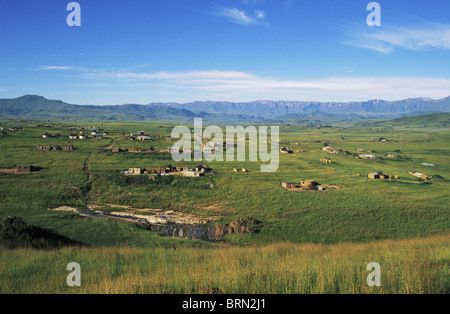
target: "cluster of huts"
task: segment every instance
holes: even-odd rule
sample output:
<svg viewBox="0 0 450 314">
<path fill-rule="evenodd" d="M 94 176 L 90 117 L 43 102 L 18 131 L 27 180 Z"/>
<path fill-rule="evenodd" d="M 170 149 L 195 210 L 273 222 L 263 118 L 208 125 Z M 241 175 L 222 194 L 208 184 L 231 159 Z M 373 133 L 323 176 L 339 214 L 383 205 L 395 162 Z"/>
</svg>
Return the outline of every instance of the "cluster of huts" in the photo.
<svg viewBox="0 0 450 314">
<path fill-rule="evenodd" d="M 11 131 L 17 131 L 22 130 L 22 126 L 10 126 L 9 129 Z"/>
<path fill-rule="evenodd" d="M 369 141 L 375 141 L 388 142 L 389 140 L 389 139 L 381 137 L 379 138 L 370 138 Z"/>
<path fill-rule="evenodd" d="M 340 187 L 329 185 L 324 185 L 320 184 L 314 180 L 301 180 L 300 184 L 298 184 L 294 182 L 282 182 L 282 187 L 289 191 L 323 191 L 330 188 L 338 188 Z"/>
<path fill-rule="evenodd" d="M 126 148 L 118 147 L 112 148 L 112 152 L 115 153 L 125 152 L 136 153 L 143 153 L 162 152 L 170 152 L 170 150 L 168 149 L 155 149 L 152 145 L 151 147 L 147 149 L 138 147 Z"/>
<path fill-rule="evenodd" d="M 222 148 L 221 151 L 226 151 L 226 146 L 227 146 L 226 142 L 224 142 L 221 144 L 220 144 L 216 142 L 210 142 L 206 143 L 202 143 L 202 148 L 203 152 L 213 154 L 217 152 Z M 192 150 L 191 152 L 193 152 Z"/>
<path fill-rule="evenodd" d="M 368 174 L 368 178 L 373 179 L 388 179 L 390 180 L 395 179 L 399 179 L 399 176 L 397 175 L 391 176 L 393 175 L 387 175 L 381 171 L 379 172 L 373 172 Z M 422 173 L 415 171 L 409 171 L 409 174 L 417 178 L 427 180 L 431 179 L 431 177 L 423 173 Z"/>
<path fill-rule="evenodd" d="M 40 167 L 35 165 L 25 164 L 21 164 L 23 165 L 16 165 L 16 170 L 15 168 L 16 173 L 25 173 L 38 172 L 40 169 Z"/>
<path fill-rule="evenodd" d="M 70 134 L 69 137 L 69 139 L 73 139 L 77 140 L 75 139 L 83 140 L 88 139 L 88 136 L 84 134 Z"/>
<path fill-rule="evenodd" d="M 132 148 L 126 148 L 118 147 L 112 148 L 112 152 L 115 153 L 125 152 L 140 153 L 149 153 L 153 152 L 166 153 L 181 153 L 179 152 L 188 153 L 192 153 L 195 151 L 191 148 L 185 148 L 181 149 L 180 147 L 173 146 L 166 149 L 155 149 L 153 146 L 149 148 L 148 149 L 136 147 Z M 217 149 L 209 146 L 205 146 L 202 150 L 206 153 L 216 153 Z"/>
<path fill-rule="evenodd" d="M 210 142 L 206 143 L 202 143 L 202 151 L 205 153 L 214 154 L 220 151 L 226 151 L 226 143 L 221 144 L 213 142 Z M 168 147 L 168 151 L 172 153 L 172 152 L 177 153 L 181 152 L 186 153 L 193 153 L 194 149 L 190 148 L 186 148 L 180 149 L 182 148 L 175 146 L 171 146 L 173 147 Z M 222 148 L 222 149 L 219 148 L 223 147 Z"/>
<path fill-rule="evenodd" d="M 187 177 L 199 177 L 204 175 L 213 169 L 211 169 L 205 165 L 201 164 L 194 168 L 184 167 L 177 167 L 170 165 L 160 168 L 130 168 L 126 171 L 124 171 L 124 174 L 129 176 L 132 175 L 149 175 L 150 177 L 154 177 L 157 175 L 165 176 L 168 175 L 177 175 Z"/>
<path fill-rule="evenodd" d="M 103 129 L 91 128 L 86 129 L 89 131 L 91 131 L 91 135 L 93 139 L 103 139 L 105 135 L 109 134 L 107 132 L 103 132 Z M 80 131 L 80 133 L 79 134 L 73 133 L 69 135 L 69 139 L 77 139 L 82 140 L 87 139 L 90 137 L 88 135 L 83 132 L 85 131 Z"/>
<path fill-rule="evenodd" d="M 347 154 L 347 152 L 328 146 L 324 147 L 323 146 L 322 150 L 331 154 Z M 358 159 L 374 159 L 378 158 L 374 155 L 372 154 L 361 154 L 357 155 L 351 155 L 350 157 Z M 362 152 L 365 150 L 361 149 L 357 149 L 358 151 Z"/>
<path fill-rule="evenodd" d="M 153 139 L 148 136 L 144 135 L 140 135 L 142 136 L 138 136 L 137 139 L 139 141 L 153 141 Z"/>
<path fill-rule="evenodd" d="M 281 147 L 280 150 L 281 153 L 288 154 L 293 154 L 294 152 L 293 150 L 288 147 Z"/>
<path fill-rule="evenodd" d="M 360 159 L 374 159 L 378 158 L 374 155 L 370 154 L 363 154 L 356 156 L 353 158 Z"/>
<path fill-rule="evenodd" d="M 354 149 L 361 153 L 364 152 L 366 153 L 362 154 L 351 154 L 350 156 L 351 158 L 360 159 L 367 159 L 372 160 L 377 158 L 378 157 L 370 153 L 374 153 L 373 152 L 369 150 L 370 151 L 365 151 L 364 149 L 358 148 L 359 149 Z M 347 152 L 339 150 L 329 146 L 327 146 L 322 148 L 323 151 L 333 154 L 347 154 Z M 396 156 L 391 154 L 386 154 L 385 157 L 388 158 L 396 158 Z M 375 141 L 389 141 L 386 139 L 381 138 L 379 139 L 369 139 Z"/>
<path fill-rule="evenodd" d="M 141 141 L 153 141 L 153 139 L 147 135 L 147 132 L 143 131 L 139 131 L 137 132 L 131 133 L 131 134 L 125 137 L 124 136 L 124 140 L 128 140 L 132 141 L 136 140 Z"/>
<path fill-rule="evenodd" d="M 37 145 L 36 148 L 37 150 L 46 151 L 73 151 L 73 149 L 74 149 L 72 145 L 65 145 L 61 146 L 57 145 Z"/>
<path fill-rule="evenodd" d="M 341 150 L 339 150 L 329 146 L 325 146 L 327 147 L 323 147 L 322 150 L 331 154 L 346 154 L 346 152 Z"/>
<path fill-rule="evenodd" d="M 41 168 L 39 166 L 28 164 L 18 164 L 20 165 L 16 165 L 15 168 L 1 169 L 0 170 L 1 173 L 10 174 L 14 174 L 19 173 L 17 174 L 35 173 L 39 171 L 40 171 Z"/>
<path fill-rule="evenodd" d="M 288 147 L 281 147 L 280 150 L 281 153 L 287 154 L 291 154 L 301 152 L 303 152 L 303 149 L 291 149 Z"/>
<path fill-rule="evenodd" d="M 431 177 L 423 173 L 422 173 L 415 171 L 409 171 L 409 174 L 418 178 L 426 180 L 430 179 Z"/>
<path fill-rule="evenodd" d="M 387 175 L 381 171 L 379 172 L 373 172 L 368 174 L 368 178 L 373 179 L 380 179 L 384 180 L 388 179 L 390 180 L 395 179 L 399 179 L 399 176 L 397 175 L 391 176 L 393 175 Z"/>
<path fill-rule="evenodd" d="M 2 173 L 9 174 L 20 174 L 35 173 L 40 171 L 41 169 L 40 167 L 36 165 L 26 164 L 19 164 L 14 167 L 16 168 L 0 169 L 1 174 Z"/>
<path fill-rule="evenodd" d="M 244 173 L 249 172 L 248 170 L 244 168 L 240 169 L 238 169 L 234 168 L 233 171 L 233 173 L 237 173 L 241 172 Z"/>
</svg>

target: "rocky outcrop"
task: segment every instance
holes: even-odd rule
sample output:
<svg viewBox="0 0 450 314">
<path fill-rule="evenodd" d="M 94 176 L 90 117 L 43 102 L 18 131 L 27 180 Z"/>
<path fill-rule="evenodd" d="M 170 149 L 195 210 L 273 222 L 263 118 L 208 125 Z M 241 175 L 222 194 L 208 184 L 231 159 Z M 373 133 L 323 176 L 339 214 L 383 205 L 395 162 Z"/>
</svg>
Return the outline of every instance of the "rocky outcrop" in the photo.
<svg viewBox="0 0 450 314">
<path fill-rule="evenodd" d="M 71 207 L 63 206 L 51 210 L 58 211 L 71 212 L 76 213 L 82 216 L 93 217 L 101 217 L 114 219 L 118 219 L 135 223 L 150 231 L 157 232 L 163 236 L 181 238 L 201 240 L 211 240 L 216 241 L 220 240 L 225 236 L 229 234 L 250 233 L 258 232 L 263 224 L 259 221 L 251 218 L 239 218 L 227 224 L 214 225 L 204 224 L 220 217 L 199 218 L 192 215 L 168 211 L 160 212 L 156 215 L 139 215 L 134 213 L 124 212 L 107 212 L 99 210 L 95 210 L 95 207 L 90 206 L 88 210 L 81 210 Z"/>
<path fill-rule="evenodd" d="M 227 224 L 217 225 L 192 225 L 170 224 L 149 224 L 146 226 L 148 230 L 157 232 L 164 236 L 182 238 L 202 240 L 221 240 L 226 235 L 230 234 L 247 233 L 258 232 L 261 226 L 261 222 L 250 218 L 240 218 Z"/>
</svg>

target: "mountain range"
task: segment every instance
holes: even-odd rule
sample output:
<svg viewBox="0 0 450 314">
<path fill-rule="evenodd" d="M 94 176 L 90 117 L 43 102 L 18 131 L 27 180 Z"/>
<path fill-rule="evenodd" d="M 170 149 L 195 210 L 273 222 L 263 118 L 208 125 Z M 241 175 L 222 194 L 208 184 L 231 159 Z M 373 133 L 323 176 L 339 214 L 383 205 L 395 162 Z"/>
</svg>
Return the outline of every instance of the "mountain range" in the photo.
<svg viewBox="0 0 450 314">
<path fill-rule="evenodd" d="M 27 95 L 12 99 L 0 99 L 0 118 L 4 119 L 78 121 L 112 121 L 135 122 L 192 122 L 195 117 L 203 118 L 207 122 L 221 123 L 232 122 L 260 122 L 264 121 L 280 123 L 288 121 L 307 121 L 313 119 L 320 122 L 327 119 L 336 120 L 355 120 L 365 118 L 380 118 L 391 119 L 433 113 L 450 112 L 450 97 L 441 99 L 417 98 L 396 101 L 372 100 L 361 102 L 318 102 L 296 101 L 269 101 L 265 100 L 249 102 L 201 101 L 186 103 L 150 103 L 145 105 L 133 104 L 99 106 L 95 105 L 72 105 L 59 100 L 51 100 L 35 95 Z"/>
<path fill-rule="evenodd" d="M 240 103 L 213 101 L 194 102 L 182 104 L 173 103 L 163 104 L 169 107 L 220 114 L 233 114 L 248 115 L 264 119 L 275 118 L 283 115 L 297 113 L 339 113 L 365 115 L 408 114 L 412 114 L 424 112 L 445 112 L 450 111 L 450 97 L 437 100 L 426 98 L 415 98 L 396 101 L 372 100 L 361 102 L 320 102 L 298 101 L 271 101 L 263 100 L 244 103 Z"/>
</svg>

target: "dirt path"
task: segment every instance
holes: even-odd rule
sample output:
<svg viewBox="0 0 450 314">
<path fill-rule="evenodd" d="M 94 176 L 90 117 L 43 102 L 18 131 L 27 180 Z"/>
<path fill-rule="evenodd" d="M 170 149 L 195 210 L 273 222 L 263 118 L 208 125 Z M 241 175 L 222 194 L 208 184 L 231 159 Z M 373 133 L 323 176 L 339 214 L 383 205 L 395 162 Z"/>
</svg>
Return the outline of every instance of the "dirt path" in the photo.
<svg viewBox="0 0 450 314">
<path fill-rule="evenodd" d="M 89 168 L 90 162 L 95 155 L 95 154 L 100 152 L 106 147 L 112 145 L 113 141 L 114 142 L 113 138 L 109 143 L 104 146 L 101 146 L 98 150 L 94 152 L 89 154 L 85 160 L 83 166 L 83 171 L 86 175 L 86 179 L 83 184 L 83 186 L 81 190 L 82 192 L 82 197 L 86 200 L 90 199 L 89 198 L 89 194 L 91 190 L 92 186 L 92 180 L 91 175 L 92 173 Z"/>
</svg>

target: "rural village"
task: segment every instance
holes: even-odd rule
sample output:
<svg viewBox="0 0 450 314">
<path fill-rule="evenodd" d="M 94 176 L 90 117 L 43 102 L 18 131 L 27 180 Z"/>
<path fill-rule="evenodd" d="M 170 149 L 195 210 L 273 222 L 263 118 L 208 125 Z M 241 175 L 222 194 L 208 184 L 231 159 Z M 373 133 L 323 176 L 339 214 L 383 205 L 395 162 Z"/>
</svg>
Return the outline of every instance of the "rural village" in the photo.
<svg viewBox="0 0 450 314">
<path fill-rule="evenodd" d="M 28 122 L 26 126 L 21 125 L 7 126 L 12 135 L 16 136 L 25 130 L 42 129 L 47 130 L 35 137 L 35 149 L 50 155 L 58 152 L 66 154 L 76 154 L 85 144 L 93 141 L 103 147 L 100 151 L 110 152 L 111 156 L 122 156 L 128 167 L 124 169 L 114 169 L 115 172 L 131 179 L 131 183 L 142 178 L 147 178 L 154 181 L 164 177 L 184 177 L 193 180 L 206 176 L 213 178 L 222 173 L 240 174 L 250 172 L 252 168 L 251 163 L 243 164 L 242 168 L 231 167 L 227 169 L 213 169 L 205 164 L 188 165 L 169 163 L 159 163 L 159 165 L 138 166 L 131 161 L 140 155 L 139 160 L 148 156 L 170 160 L 170 153 L 183 151 L 179 148 L 170 144 L 175 140 L 163 133 L 140 131 L 110 130 L 103 127 L 70 127 L 59 124 L 35 125 Z M 315 141 L 323 145 L 318 147 L 303 144 L 301 138 L 289 138 L 284 137 L 279 141 L 280 146 L 280 156 L 289 160 L 301 159 L 305 156 L 313 154 L 317 156 L 317 171 L 324 167 L 335 167 L 342 162 L 342 158 L 352 159 L 359 164 L 369 162 L 365 167 L 366 173 L 349 173 L 348 176 L 365 178 L 375 180 L 401 180 L 401 177 L 409 176 L 425 181 L 432 180 L 432 176 L 412 169 L 407 172 L 387 174 L 377 166 L 372 166 L 373 161 L 380 160 L 398 160 L 397 156 L 392 152 L 381 155 L 376 154 L 375 150 L 356 148 L 349 149 L 335 148 L 331 146 L 333 142 L 329 140 Z M 348 189 L 348 185 L 331 178 L 318 180 L 312 173 L 307 176 L 295 176 L 295 169 L 289 177 L 295 177 L 296 181 L 281 180 L 278 184 L 288 192 L 322 192 L 326 191 Z M 97 217 L 105 217 L 137 222 L 142 221 L 142 215 L 129 208 L 123 214 L 102 212 L 99 208 L 92 210 L 92 206 L 99 206 L 94 203 L 85 210 L 62 206 L 67 212 L 76 212 Z M 39 162 L 31 164 L 27 163 L 28 159 L 15 160 L 16 166 L 0 169 L 0 172 L 7 174 L 33 174 L 52 170 L 42 166 Z M 174 217 L 180 216 L 185 223 L 181 225 L 197 225 L 199 221 L 210 222 L 221 218 L 207 219 L 178 213 Z M 219 145 L 210 138 L 205 138 L 202 143 L 202 150 L 208 153 L 215 154 Z M 156 220 L 151 219 L 152 230 L 160 230 L 156 226 L 166 225 L 170 222 L 177 223 L 179 219 L 173 220 L 160 218 Z M 367 138 L 368 143 L 376 142 L 381 143 L 396 143 L 386 138 Z M 197 238 L 185 232 L 165 232 L 165 234 L 177 235 L 182 237 Z M 207 189 L 221 188 L 215 185 L 215 179 L 204 184 Z M 175 212 L 171 211 L 170 215 L 166 213 L 155 217 L 171 217 Z M 85 163 L 84 170 L 90 176 L 89 164 Z M 436 165 L 423 162 L 421 166 L 433 167 Z M 224 143 L 220 151 L 226 151 L 226 143 Z M 244 226 L 235 230 L 249 230 Z M 369 184 L 366 180 L 360 184 Z M 192 149 L 187 153 L 195 153 Z M 272 189 L 280 188 L 274 185 Z M 123 206 L 118 204 L 109 206 Z M 148 208 L 149 212 L 155 211 Z"/>
</svg>

